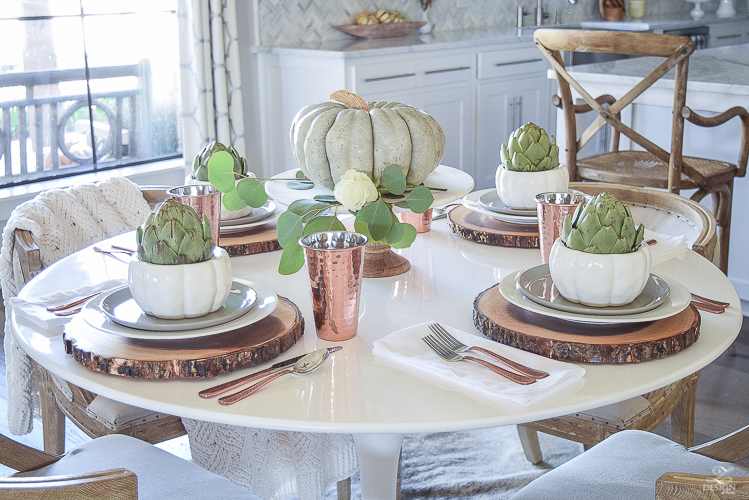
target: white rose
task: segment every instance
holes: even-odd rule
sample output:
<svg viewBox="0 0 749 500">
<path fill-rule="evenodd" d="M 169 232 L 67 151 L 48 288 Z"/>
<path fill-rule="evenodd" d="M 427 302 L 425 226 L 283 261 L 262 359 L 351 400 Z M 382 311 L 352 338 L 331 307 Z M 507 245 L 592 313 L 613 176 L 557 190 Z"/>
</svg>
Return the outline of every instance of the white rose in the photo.
<svg viewBox="0 0 749 500">
<path fill-rule="evenodd" d="M 335 199 L 345 207 L 348 211 L 358 211 L 367 203 L 377 200 L 378 196 L 377 189 L 372 180 L 365 174 L 350 168 L 342 175 L 341 179 L 335 186 L 333 192 Z"/>
</svg>

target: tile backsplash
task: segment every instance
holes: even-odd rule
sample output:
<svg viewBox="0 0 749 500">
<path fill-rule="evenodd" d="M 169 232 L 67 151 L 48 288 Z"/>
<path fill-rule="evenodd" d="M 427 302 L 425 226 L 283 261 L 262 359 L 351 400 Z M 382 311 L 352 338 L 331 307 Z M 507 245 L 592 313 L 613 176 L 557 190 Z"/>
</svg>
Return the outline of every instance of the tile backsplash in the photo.
<svg viewBox="0 0 749 500">
<path fill-rule="evenodd" d="M 348 39 L 348 36 L 331 28 L 332 25 L 351 24 L 356 14 L 362 11 L 372 11 L 382 8 L 401 11 L 408 20 L 419 21 L 423 19 L 418 0 L 257 0 L 260 32 L 259 39 L 262 46 L 286 45 L 337 39 Z M 528 14 L 524 19 L 526 25 L 533 25 L 533 14 L 536 3 L 532 0 L 435 0 L 428 16 L 438 31 L 503 28 L 516 26 L 517 6 L 522 4 Z M 552 21 L 558 11 L 562 23 L 576 22 L 586 20 L 601 19 L 598 9 L 598 0 L 579 0 L 573 5 L 567 0 L 542 0 L 543 7 L 551 16 L 548 22 Z M 648 0 L 647 15 L 688 12 L 694 5 L 683 0 Z M 704 10 L 709 11 L 709 3 Z"/>
</svg>

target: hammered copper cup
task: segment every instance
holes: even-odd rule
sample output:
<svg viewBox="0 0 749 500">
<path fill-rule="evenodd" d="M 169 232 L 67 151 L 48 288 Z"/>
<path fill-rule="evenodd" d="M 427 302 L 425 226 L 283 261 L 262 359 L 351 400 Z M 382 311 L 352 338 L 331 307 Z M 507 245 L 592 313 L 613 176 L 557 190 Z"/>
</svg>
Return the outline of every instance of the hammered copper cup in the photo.
<svg viewBox="0 0 749 500">
<path fill-rule="evenodd" d="M 579 203 L 589 198 L 587 195 L 562 192 L 556 193 L 541 193 L 536 196 L 537 210 L 537 215 L 539 230 L 539 245 L 541 252 L 542 264 L 548 263 L 550 250 L 554 242 L 561 234 L 564 221 L 565 215 L 574 213 Z"/>
<path fill-rule="evenodd" d="M 299 243 L 303 248 L 308 271 L 314 318 L 317 335 L 320 339 L 328 341 L 341 341 L 353 338 L 357 334 L 360 297 L 365 248 L 367 237 L 359 233 L 338 231 L 314 233 L 300 238 Z"/>
<path fill-rule="evenodd" d="M 424 233 L 430 231 L 432 219 L 433 209 L 431 207 L 423 213 L 415 213 L 410 211 L 398 213 L 401 223 L 408 223 L 414 226 L 418 233 Z"/>
<path fill-rule="evenodd" d="M 170 197 L 181 203 L 191 206 L 202 220 L 203 215 L 207 216 L 211 224 L 213 240 L 215 245 L 219 245 L 220 222 L 221 216 L 221 192 L 211 185 L 185 185 L 169 189 L 167 193 Z"/>
</svg>

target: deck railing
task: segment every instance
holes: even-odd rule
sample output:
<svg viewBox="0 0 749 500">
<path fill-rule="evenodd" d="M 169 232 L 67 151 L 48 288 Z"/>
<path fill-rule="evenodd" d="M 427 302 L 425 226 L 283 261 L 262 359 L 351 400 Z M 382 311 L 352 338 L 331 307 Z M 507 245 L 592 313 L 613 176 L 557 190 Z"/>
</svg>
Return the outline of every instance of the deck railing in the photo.
<svg viewBox="0 0 749 500">
<path fill-rule="evenodd" d="M 25 87 L 25 99 L 0 101 L 0 185 L 9 185 L 55 177 L 61 173 L 91 171 L 102 166 L 115 166 L 148 156 L 149 118 L 148 120 L 150 69 L 149 62 L 143 60 L 140 64 L 89 68 L 88 81 L 135 77 L 138 84 L 125 86 L 126 90 L 92 92 L 90 98 L 87 93 L 37 97 L 34 90 L 42 86 L 53 85 L 65 82 L 86 81 L 86 68 L 74 69 L 0 74 L 0 89 L 8 87 Z M 85 128 L 90 142 L 91 152 L 87 154 L 71 150 L 66 138 L 69 122 L 79 109 L 88 109 L 89 105 L 103 113 L 107 123 L 89 122 L 87 111 Z"/>
</svg>

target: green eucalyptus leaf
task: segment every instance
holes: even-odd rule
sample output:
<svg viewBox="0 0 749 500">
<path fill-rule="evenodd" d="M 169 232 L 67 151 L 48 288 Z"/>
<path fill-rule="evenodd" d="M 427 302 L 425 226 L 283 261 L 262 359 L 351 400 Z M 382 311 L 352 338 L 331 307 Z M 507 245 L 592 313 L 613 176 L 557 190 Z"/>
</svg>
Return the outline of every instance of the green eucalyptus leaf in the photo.
<svg viewBox="0 0 749 500">
<path fill-rule="evenodd" d="M 402 171 L 394 165 L 389 165 L 383 170 L 382 177 L 382 183 L 383 187 L 392 194 L 396 195 L 400 195 L 404 193 L 406 189 L 406 178 Z"/>
<path fill-rule="evenodd" d="M 285 211 L 279 218 L 277 222 L 277 232 L 279 244 L 283 247 L 285 247 L 287 243 L 298 240 L 302 236 L 303 230 L 303 226 L 302 217 L 290 211 Z"/>
<path fill-rule="evenodd" d="M 299 271 L 304 265 L 304 256 L 302 247 L 298 243 L 298 238 L 293 243 L 284 247 L 280 261 L 278 270 L 281 275 L 290 275 Z"/>
<path fill-rule="evenodd" d="M 222 195 L 222 203 L 225 208 L 230 211 L 235 210 L 239 210 L 247 206 L 247 203 L 240 199 L 237 190 L 234 190 L 229 192 Z"/>
<path fill-rule="evenodd" d="M 313 188 L 315 184 L 311 181 L 305 180 L 297 180 L 293 181 L 288 181 L 285 186 L 290 189 L 299 190 L 308 190 Z"/>
<path fill-rule="evenodd" d="M 408 195 L 406 200 L 409 207 L 414 213 L 424 213 L 429 209 L 434 201 L 434 198 L 429 189 L 424 186 L 417 186 Z"/>
<path fill-rule="evenodd" d="M 417 231 L 415 227 L 408 223 L 395 222 L 387 236 L 387 241 L 390 246 L 394 248 L 407 248 L 413 243 L 417 235 Z"/>
<path fill-rule="evenodd" d="M 211 184 L 220 191 L 225 193 L 235 190 L 234 165 L 234 160 L 228 152 L 224 151 L 219 151 L 211 155 L 208 163 L 209 175 L 208 177 Z"/>
<path fill-rule="evenodd" d="M 323 202 L 332 203 L 338 203 L 334 196 L 332 195 L 317 195 L 313 197 L 314 200 Z"/>
<path fill-rule="evenodd" d="M 295 174 L 295 178 L 300 179 L 305 179 L 305 174 L 300 170 L 298 170 Z"/>
<path fill-rule="evenodd" d="M 263 206 L 268 201 L 268 196 L 261 182 L 254 178 L 244 178 L 237 183 L 236 188 L 239 198 L 241 199 L 250 206 L 256 208 Z"/>
<path fill-rule="evenodd" d="M 379 198 L 377 201 L 367 204 L 357 213 L 355 222 L 363 223 L 368 226 L 369 232 L 373 239 L 379 241 L 386 237 L 393 223 L 392 213 L 389 206 Z"/>
<path fill-rule="evenodd" d="M 312 218 L 323 214 L 332 206 L 328 203 L 311 200 L 296 200 L 288 208 L 288 210 L 302 217 L 302 222 L 307 223 Z"/>
<path fill-rule="evenodd" d="M 305 226 L 303 233 L 305 235 L 318 232 L 333 231 L 346 231 L 345 227 L 337 217 L 333 216 L 319 216 L 311 219 L 309 221 Z"/>
<path fill-rule="evenodd" d="M 397 203 L 395 203 L 395 207 L 396 206 L 403 209 L 410 209 L 409 205 L 408 205 L 407 201 L 401 201 Z"/>
</svg>

